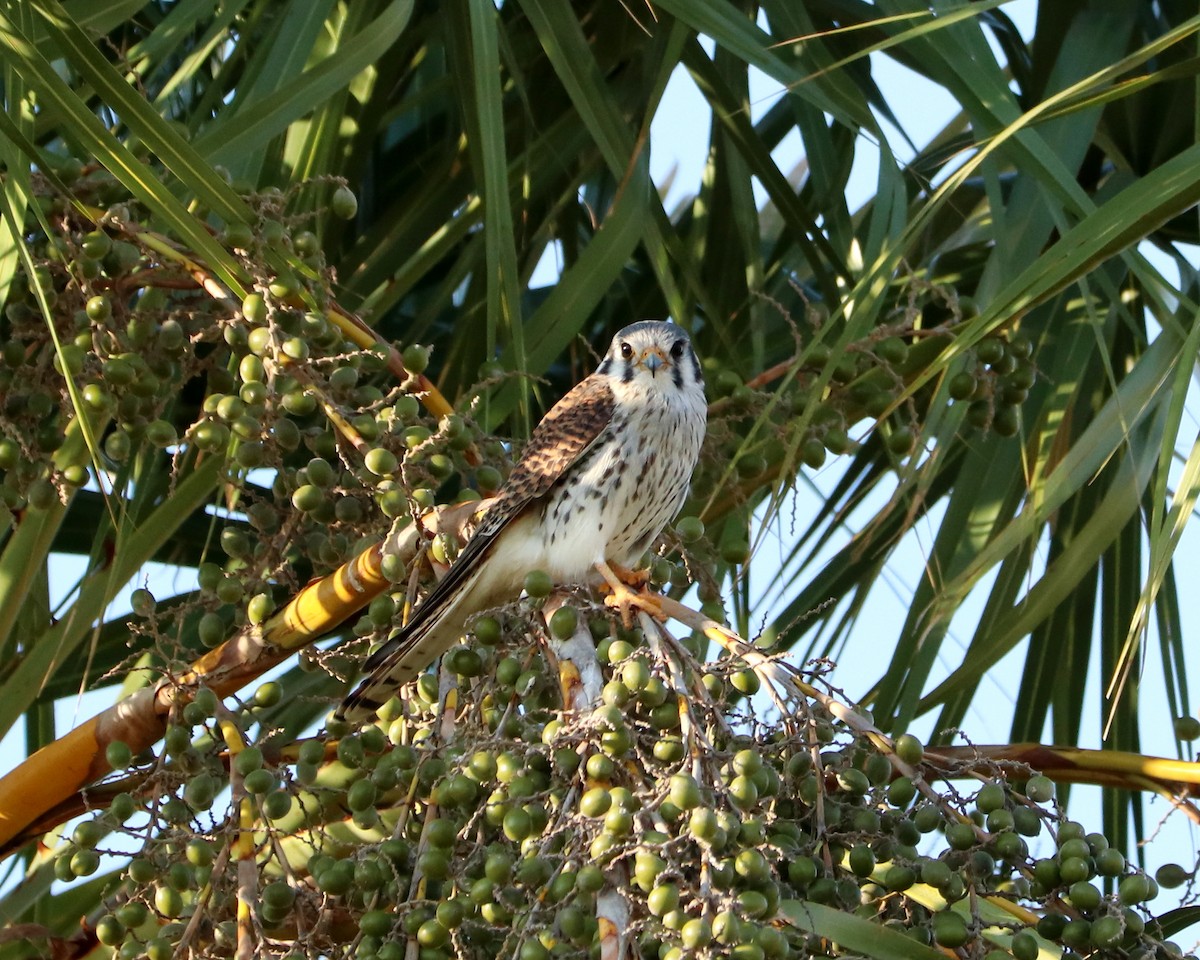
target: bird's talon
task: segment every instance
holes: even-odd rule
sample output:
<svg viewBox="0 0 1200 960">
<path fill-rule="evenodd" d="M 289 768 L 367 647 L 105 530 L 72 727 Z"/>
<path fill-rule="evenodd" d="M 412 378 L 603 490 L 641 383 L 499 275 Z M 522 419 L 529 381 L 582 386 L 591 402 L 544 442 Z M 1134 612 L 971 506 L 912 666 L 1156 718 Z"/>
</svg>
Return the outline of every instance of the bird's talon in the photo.
<svg viewBox="0 0 1200 960">
<path fill-rule="evenodd" d="M 657 595 L 644 588 L 640 590 L 634 590 L 622 584 L 620 589 L 613 588 L 611 593 L 604 598 L 605 605 L 618 610 L 621 617 L 622 624 L 627 630 L 633 626 L 633 610 L 636 609 L 646 613 L 658 621 L 663 622 L 668 619 Z"/>
<path fill-rule="evenodd" d="M 610 563 L 609 568 L 618 580 L 629 587 L 644 591 L 650 579 L 650 568 L 629 569 Z"/>
</svg>

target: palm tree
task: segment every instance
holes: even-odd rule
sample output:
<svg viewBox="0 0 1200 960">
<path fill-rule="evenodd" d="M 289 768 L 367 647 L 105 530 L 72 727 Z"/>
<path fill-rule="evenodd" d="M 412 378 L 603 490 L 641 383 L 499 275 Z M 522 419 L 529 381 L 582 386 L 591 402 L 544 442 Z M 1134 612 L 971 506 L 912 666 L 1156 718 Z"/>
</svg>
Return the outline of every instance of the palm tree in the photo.
<svg viewBox="0 0 1200 960">
<path fill-rule="evenodd" d="M 951 7 L 835 0 L 741 5 L 671 0 L 643 8 L 541 3 L 73 2 L 0 2 L 5 112 L 0 124 L 1 469 L 5 532 L 0 558 L 1 731 L 25 730 L 24 756 L 0 782 L 0 838 L 25 872 L 2 899 L 12 955 L 31 955 L 52 938 L 80 953 L 101 942 L 128 955 L 299 949 L 393 956 L 408 935 L 430 952 L 572 953 L 633 917 L 645 954 L 708 942 L 773 957 L 812 937 L 882 957 L 922 947 L 888 928 L 904 921 L 945 947 L 973 937 L 1027 952 L 1039 910 L 1070 886 L 1070 909 L 1047 908 L 1038 933 L 1078 950 L 1133 943 L 1154 883 L 1115 858 L 1148 834 L 1138 789 L 1184 795 L 1195 767 L 1143 758 L 1142 685 L 1168 704 L 1180 752 L 1190 729 L 1182 599 L 1173 563 L 1197 494 L 1185 402 L 1197 345 L 1194 43 L 1200 21 L 1183 3 L 1041 4 L 1027 41 L 996 1 Z M 514 439 L 593 364 L 591 349 L 632 318 L 669 315 L 690 328 L 709 383 L 711 429 L 691 500 L 650 571 L 692 637 L 629 634 L 558 594 L 475 625 L 475 640 L 372 726 L 311 737 L 368 643 L 383 638 L 415 594 L 422 523 L 442 561 L 478 500 L 500 486 Z M 682 70 L 702 93 L 712 131 L 702 183 L 688 202 L 668 211 L 648 172 L 649 130 L 669 79 Z M 871 75 L 880 55 L 895 59 L 949 96 L 961 111 L 930 143 L 914 146 Z M 607 685 L 599 712 L 561 693 L 526 639 L 525 625 L 556 640 L 594 631 Z M 940 742 L 968 722 L 981 683 L 1013 651 L 1024 657 L 1006 746 L 969 751 Z M 871 718 L 850 710 L 822 672 L 800 678 L 762 653 L 836 658 L 866 633 L 885 657 L 852 681 Z M 1101 826 L 1113 853 L 1037 805 L 1052 793 L 1036 771 L 1110 786 Z M 890 564 L 920 532 L 925 566 L 896 626 L 869 619 Z M 875 196 L 852 210 L 844 190 L 857 151 L 878 151 Z M 91 687 L 102 706 L 95 719 L 59 730 L 53 705 Z M 763 683 L 783 700 L 769 730 L 754 728 L 741 700 Z M 787 498 L 819 471 L 825 491 L 815 516 L 792 519 Z M 1060 855 L 1033 863 L 1016 840 L 1056 822 Z M 756 120 L 748 91 L 759 73 L 786 89 Z M 1106 756 L 1072 751 L 1097 708 Z M 914 831 L 937 828 L 952 851 L 918 856 Z M 974 777 L 967 803 L 922 778 Z M 774 157 L 796 131 L 805 162 L 787 170 Z M 87 810 L 69 839 L 30 843 Z M 1018 907 L 994 894 L 1024 868 Z M 884 925 L 853 914 L 866 888 Z M 552 285 L 534 285 L 546 257 L 561 267 Z M 682 718 L 664 683 L 695 699 Z M 936 731 L 926 752 L 907 730 Z"/>
</svg>

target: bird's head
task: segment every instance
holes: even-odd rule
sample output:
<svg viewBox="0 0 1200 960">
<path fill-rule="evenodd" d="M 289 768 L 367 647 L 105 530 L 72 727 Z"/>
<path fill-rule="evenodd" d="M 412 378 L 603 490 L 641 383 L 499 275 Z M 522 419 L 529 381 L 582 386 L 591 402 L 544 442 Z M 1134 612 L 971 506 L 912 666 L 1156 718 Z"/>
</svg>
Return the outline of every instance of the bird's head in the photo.
<svg viewBox="0 0 1200 960">
<path fill-rule="evenodd" d="M 643 321 L 625 327 L 616 334 L 598 372 L 625 384 L 639 384 L 659 390 L 675 390 L 683 392 L 703 391 L 703 378 L 699 362 L 692 348 L 688 334 L 674 323 L 658 321 Z"/>
</svg>

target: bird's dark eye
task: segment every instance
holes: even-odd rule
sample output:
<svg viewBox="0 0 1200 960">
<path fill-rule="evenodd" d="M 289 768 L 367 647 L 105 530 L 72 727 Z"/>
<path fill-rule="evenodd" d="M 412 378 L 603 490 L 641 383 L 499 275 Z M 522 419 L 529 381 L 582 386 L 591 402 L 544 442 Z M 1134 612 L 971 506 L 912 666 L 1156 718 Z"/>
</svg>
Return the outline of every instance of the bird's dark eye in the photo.
<svg viewBox="0 0 1200 960">
<path fill-rule="evenodd" d="M 670 353 L 672 358 L 677 360 L 681 358 L 684 354 L 686 343 L 683 339 L 674 342 L 671 348 Z"/>
<path fill-rule="evenodd" d="M 634 352 L 632 346 L 627 342 L 622 342 L 620 346 L 620 352 L 623 359 L 628 360 L 632 358 Z"/>
</svg>

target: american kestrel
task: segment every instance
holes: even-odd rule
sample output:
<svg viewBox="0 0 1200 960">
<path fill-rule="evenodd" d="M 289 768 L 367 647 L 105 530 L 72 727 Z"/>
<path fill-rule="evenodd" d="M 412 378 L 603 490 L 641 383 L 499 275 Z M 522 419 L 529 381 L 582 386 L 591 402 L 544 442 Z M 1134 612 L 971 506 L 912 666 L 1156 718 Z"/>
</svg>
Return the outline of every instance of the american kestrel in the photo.
<svg viewBox="0 0 1200 960">
<path fill-rule="evenodd" d="M 461 637 L 469 616 L 518 596 L 528 572 L 541 569 L 559 584 L 584 583 L 599 573 L 613 588 L 622 588 L 612 568 L 626 568 L 637 562 L 684 503 L 706 430 L 707 407 L 701 369 L 686 332 L 671 322 L 643 321 L 618 331 L 598 368 L 566 394 L 542 419 L 496 500 L 445 575 L 415 608 L 407 624 L 368 658 L 363 669 L 368 675 L 335 712 L 338 719 L 364 720 Z"/>
</svg>

